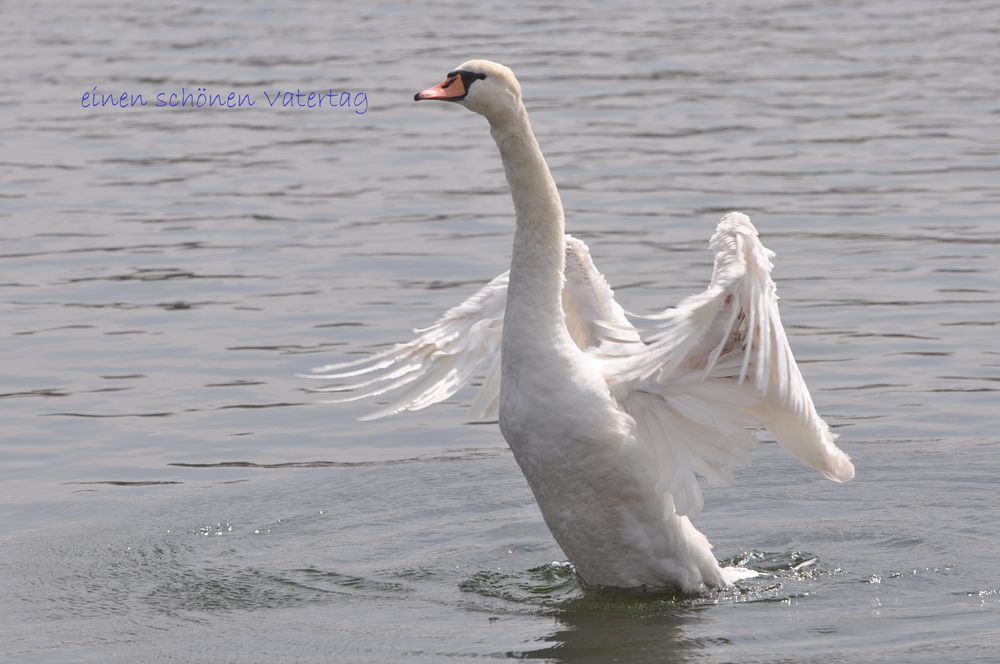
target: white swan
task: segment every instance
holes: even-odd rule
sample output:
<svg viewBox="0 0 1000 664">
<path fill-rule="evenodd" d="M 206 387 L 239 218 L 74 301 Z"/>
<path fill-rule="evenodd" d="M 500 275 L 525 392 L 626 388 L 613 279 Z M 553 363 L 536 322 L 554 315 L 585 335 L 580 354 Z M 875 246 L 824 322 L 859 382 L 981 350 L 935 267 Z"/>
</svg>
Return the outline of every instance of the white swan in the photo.
<svg viewBox="0 0 1000 664">
<path fill-rule="evenodd" d="M 447 398 L 483 371 L 486 377 L 471 408 L 472 419 L 499 419 L 500 427 L 537 500 L 547 526 L 584 581 L 612 587 L 669 586 L 691 592 L 707 586 L 722 586 L 753 572 L 719 566 L 706 539 L 688 520 L 703 506 L 696 473 L 713 485 L 729 481 L 733 467 L 745 462 L 757 439 L 747 428 L 766 426 L 786 450 L 834 481 L 846 481 L 855 475 L 849 457 L 834 444 L 836 437 L 818 415 L 790 349 L 778 313 L 770 252 L 759 241 L 749 218 L 735 211 L 723 216 L 709 245 L 717 253 L 709 288 L 646 320 L 651 332 L 643 341 L 593 264 L 586 244 L 565 234 L 560 197 L 532 131 L 517 80 L 507 66 L 472 59 L 451 72 L 443 82 L 414 96 L 456 102 L 487 118 L 502 159 L 517 215 L 510 272 L 499 276 L 409 342 L 362 360 L 316 368 L 313 378 L 360 381 L 323 389 L 353 393 L 341 402 L 380 396 L 394 399 L 366 419 L 420 409 Z"/>
</svg>

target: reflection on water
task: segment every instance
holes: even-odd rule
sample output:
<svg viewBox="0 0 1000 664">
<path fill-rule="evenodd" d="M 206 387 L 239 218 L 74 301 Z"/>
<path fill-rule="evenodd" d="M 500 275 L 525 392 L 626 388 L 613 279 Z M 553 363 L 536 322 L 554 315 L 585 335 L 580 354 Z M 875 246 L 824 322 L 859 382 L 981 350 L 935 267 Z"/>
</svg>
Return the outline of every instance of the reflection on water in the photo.
<svg viewBox="0 0 1000 664">
<path fill-rule="evenodd" d="M 558 662 L 602 662 L 613 661 L 678 663 L 692 661 L 713 645 L 688 637 L 684 629 L 687 625 L 702 618 L 705 607 L 692 606 L 684 607 L 661 602 L 651 606 L 647 603 L 605 601 L 588 603 L 584 606 L 565 605 L 556 615 L 560 628 L 547 638 L 547 647 L 527 651 L 507 653 L 510 657 Z"/>
<path fill-rule="evenodd" d="M 5 4 L 0 28 L 4 101 L 0 106 L 0 295 L 6 355 L 0 383 L 0 548 L 3 560 L 0 658 L 21 661 L 304 661 L 336 655 L 351 662 L 519 657 L 567 661 L 842 659 L 872 661 L 991 660 L 999 601 L 992 553 L 998 444 L 993 425 L 1000 358 L 997 347 L 1000 84 L 996 2 L 887 0 L 864 3 L 656 3 L 640 0 L 580 5 L 304 4 L 291 10 L 251 1 L 236 11 L 185 1 L 157 5 L 116 0 L 65 8 L 53 2 Z M 294 374 L 396 342 L 507 268 L 512 210 L 495 150 L 482 120 L 454 106 L 414 107 L 411 95 L 468 57 L 501 59 L 518 71 L 543 149 L 562 191 L 570 230 L 586 241 L 627 309 L 656 311 L 703 287 L 711 269 L 706 240 L 722 211 L 746 210 L 774 250 L 785 323 L 815 398 L 857 463 L 857 480 L 829 487 L 765 441 L 733 487 L 710 491 L 699 523 L 723 558 L 774 574 L 702 599 L 617 597 L 582 587 L 562 560 L 494 426 L 461 426 L 465 398 L 389 421 L 356 423 L 366 406 L 325 407 Z M 368 110 L 80 109 L 79 98 L 94 87 L 112 90 L 350 90 L 367 94 Z"/>
</svg>

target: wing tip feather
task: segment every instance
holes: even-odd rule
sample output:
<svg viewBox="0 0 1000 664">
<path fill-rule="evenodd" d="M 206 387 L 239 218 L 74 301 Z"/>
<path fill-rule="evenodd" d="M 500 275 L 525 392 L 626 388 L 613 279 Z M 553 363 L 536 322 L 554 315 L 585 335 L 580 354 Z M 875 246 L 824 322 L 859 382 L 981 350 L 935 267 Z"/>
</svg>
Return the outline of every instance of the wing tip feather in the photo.
<svg viewBox="0 0 1000 664">
<path fill-rule="evenodd" d="M 848 455 L 838 448 L 834 447 L 835 453 L 830 456 L 829 461 L 826 468 L 822 470 L 824 476 L 833 481 L 839 483 L 843 483 L 852 480 L 855 476 L 855 468 Z"/>
</svg>

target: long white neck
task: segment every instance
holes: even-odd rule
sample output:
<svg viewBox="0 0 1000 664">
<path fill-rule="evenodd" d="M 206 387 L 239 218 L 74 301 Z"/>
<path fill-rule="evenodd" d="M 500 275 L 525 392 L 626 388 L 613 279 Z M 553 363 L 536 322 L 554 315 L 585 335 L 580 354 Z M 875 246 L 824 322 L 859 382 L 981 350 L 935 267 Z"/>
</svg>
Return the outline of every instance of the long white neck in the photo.
<svg viewBox="0 0 1000 664">
<path fill-rule="evenodd" d="M 562 306 L 562 290 L 565 258 L 564 217 L 562 205 L 556 186 L 533 133 L 524 106 L 519 103 L 515 111 L 504 116 L 503 120 L 491 120 L 491 133 L 499 148 L 516 213 L 516 223 L 504 326 L 504 348 L 514 345 L 551 348 L 568 337 Z"/>
</svg>

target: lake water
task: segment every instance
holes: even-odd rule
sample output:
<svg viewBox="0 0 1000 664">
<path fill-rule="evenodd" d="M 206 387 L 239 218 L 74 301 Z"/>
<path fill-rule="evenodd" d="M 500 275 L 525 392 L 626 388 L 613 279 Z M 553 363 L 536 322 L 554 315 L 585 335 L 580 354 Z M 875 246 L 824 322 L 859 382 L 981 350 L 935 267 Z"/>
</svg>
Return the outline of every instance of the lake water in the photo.
<svg viewBox="0 0 1000 664">
<path fill-rule="evenodd" d="M 14 2 L 0 6 L 0 290 L 4 369 L 0 378 L 0 662 L 433 662 L 512 657 L 557 662 L 883 662 L 997 661 L 1000 651 L 998 390 L 1000 382 L 1000 4 L 987 1 L 504 3 L 237 3 L 224 8 L 190 1 Z M 770 573 L 735 589 L 692 598 L 598 592 L 582 587 L 552 539 L 495 425 L 462 425 L 469 392 L 423 412 L 358 424 L 366 406 L 322 404 L 294 374 L 404 339 L 508 266 L 513 213 L 497 155 L 483 119 L 447 104 L 412 104 L 412 95 L 470 56 L 500 60 L 518 71 L 537 134 L 562 192 L 570 231 L 585 239 L 626 307 L 654 312 L 705 286 L 712 265 L 706 242 L 724 210 L 745 210 L 773 250 L 786 327 L 816 402 L 858 467 L 855 481 L 836 486 L 789 458 L 767 437 L 730 488 L 708 490 L 699 524 L 723 558 Z M 368 107 L 270 109 L 261 93 L 292 89 L 365 93 Z M 196 89 L 254 94 L 252 109 L 156 108 L 156 93 Z M 81 96 L 94 88 L 146 95 L 143 109 L 81 108 Z"/>
</svg>

